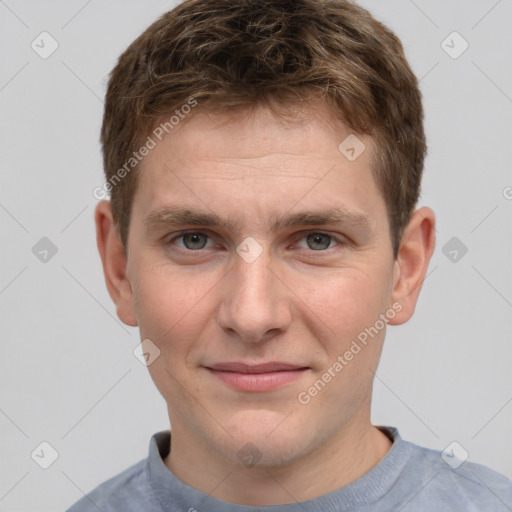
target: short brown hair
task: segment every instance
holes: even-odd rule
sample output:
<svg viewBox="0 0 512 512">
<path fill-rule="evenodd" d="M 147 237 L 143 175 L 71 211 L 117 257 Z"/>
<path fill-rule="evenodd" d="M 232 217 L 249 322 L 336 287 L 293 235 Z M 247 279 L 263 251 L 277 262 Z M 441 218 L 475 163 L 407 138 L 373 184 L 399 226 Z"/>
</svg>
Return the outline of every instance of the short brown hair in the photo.
<svg viewBox="0 0 512 512">
<path fill-rule="evenodd" d="M 423 165 L 426 149 L 421 98 L 417 80 L 407 63 L 400 40 L 365 9 L 348 0 L 187 0 L 162 16 L 138 37 L 120 57 L 109 78 L 101 136 L 105 174 L 110 187 L 113 216 L 126 252 L 131 208 L 137 184 L 137 172 L 123 172 L 123 179 L 112 180 L 140 146 L 159 122 L 182 105 L 196 101 L 202 109 L 225 110 L 250 108 L 262 102 L 278 113 L 279 107 L 316 97 L 327 104 L 333 115 L 355 132 L 373 135 L 377 149 L 373 166 L 374 177 L 386 203 L 393 249 L 396 258 L 401 237 L 419 198 Z"/>
</svg>

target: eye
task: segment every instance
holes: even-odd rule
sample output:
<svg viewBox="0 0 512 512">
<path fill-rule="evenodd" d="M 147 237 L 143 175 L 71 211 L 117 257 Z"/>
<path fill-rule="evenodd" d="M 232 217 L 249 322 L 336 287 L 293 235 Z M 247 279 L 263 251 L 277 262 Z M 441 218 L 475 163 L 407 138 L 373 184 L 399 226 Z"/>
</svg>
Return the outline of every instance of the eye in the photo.
<svg viewBox="0 0 512 512">
<path fill-rule="evenodd" d="M 305 235 L 301 240 L 306 240 L 307 247 L 302 246 L 302 248 L 310 249 L 314 251 L 323 251 L 332 248 L 331 243 L 335 242 L 335 246 L 341 243 L 337 238 L 325 233 L 317 232 L 313 232 Z"/>
<path fill-rule="evenodd" d="M 210 236 L 202 232 L 193 231 L 189 232 L 182 232 L 171 238 L 166 241 L 164 245 L 171 246 L 175 246 L 179 251 L 186 252 L 196 252 L 213 247 L 213 241 Z M 298 244 L 298 248 L 318 252 L 325 252 L 344 243 L 342 239 L 329 234 L 321 232 L 310 232 L 303 235 Z"/>
<path fill-rule="evenodd" d="M 167 242 L 169 245 L 175 243 L 181 249 L 190 251 L 194 251 L 204 249 L 209 239 L 208 235 L 201 232 L 185 232 L 178 235 L 174 237 Z M 182 244 L 176 242 L 181 239 L 182 240 Z"/>
</svg>

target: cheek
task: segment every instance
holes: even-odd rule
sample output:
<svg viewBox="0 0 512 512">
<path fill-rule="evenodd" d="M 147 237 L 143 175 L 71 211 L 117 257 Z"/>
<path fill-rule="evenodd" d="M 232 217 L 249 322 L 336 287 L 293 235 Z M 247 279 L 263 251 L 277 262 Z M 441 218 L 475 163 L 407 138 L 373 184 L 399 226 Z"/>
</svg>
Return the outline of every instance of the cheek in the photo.
<svg viewBox="0 0 512 512">
<path fill-rule="evenodd" d="M 160 267 L 147 271 L 140 275 L 134 290 L 137 318 L 139 325 L 141 340 L 150 339 L 160 350 L 159 356 L 148 368 L 151 378 L 165 400 L 184 413 L 187 408 L 181 405 L 188 402 L 187 393 L 191 392 L 199 398 L 201 390 L 195 388 L 194 381 L 190 379 L 189 370 L 192 365 L 188 365 L 197 342 L 211 315 L 208 298 L 208 292 L 214 285 L 204 280 L 192 279 L 176 272 L 170 272 L 169 268 Z M 186 382 L 187 392 L 182 388 Z"/>
<path fill-rule="evenodd" d="M 208 300 L 208 293 L 212 285 L 205 280 L 191 279 L 177 272 L 171 272 L 167 269 L 161 267 L 147 271 L 137 279 L 137 284 L 134 288 L 134 292 L 136 312 L 142 338 L 149 338 L 157 344 L 162 352 L 176 352 L 185 349 L 200 330 L 209 317 Z"/>
<path fill-rule="evenodd" d="M 329 327 L 335 334 L 330 336 L 324 344 L 324 348 L 328 355 L 328 363 L 324 370 L 336 375 L 324 396 L 325 403 L 337 408 L 346 402 L 341 398 L 350 389 L 350 401 L 356 403 L 365 397 L 373 380 L 373 373 L 377 370 L 386 330 L 386 322 L 382 320 L 382 315 L 388 311 L 391 294 L 387 270 L 376 266 L 370 272 L 366 266 L 365 271 L 353 269 L 344 273 L 342 278 L 333 281 L 329 290 L 330 298 L 323 301 L 323 307 L 318 310 L 321 315 L 330 322 Z M 327 375 L 325 380 L 332 378 Z"/>
<path fill-rule="evenodd" d="M 386 280 L 376 272 L 370 272 L 366 270 L 352 268 L 338 270 L 321 279 L 317 279 L 309 286 L 304 287 L 301 295 L 304 299 L 304 317 L 309 317 L 312 323 L 317 325 L 318 329 L 323 325 L 325 331 L 331 334 L 325 338 L 325 332 L 319 339 L 325 339 L 324 346 L 329 344 L 328 352 L 342 350 L 345 344 L 349 344 L 362 330 L 373 325 L 387 306 L 391 294 Z"/>
</svg>

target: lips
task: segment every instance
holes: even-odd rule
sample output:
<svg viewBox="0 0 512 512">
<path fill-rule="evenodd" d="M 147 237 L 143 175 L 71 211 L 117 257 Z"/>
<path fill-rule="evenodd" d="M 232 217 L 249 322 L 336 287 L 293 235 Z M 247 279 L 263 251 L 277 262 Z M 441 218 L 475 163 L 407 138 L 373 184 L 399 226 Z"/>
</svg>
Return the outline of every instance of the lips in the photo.
<svg viewBox="0 0 512 512">
<path fill-rule="evenodd" d="M 305 367 L 286 363 L 274 362 L 252 365 L 240 362 L 233 362 L 231 363 L 220 363 L 209 366 L 209 368 L 214 370 L 243 373 L 250 374 L 248 373 L 257 374 L 282 371 L 291 371 L 300 369 Z"/>
<path fill-rule="evenodd" d="M 283 362 L 272 362 L 260 364 L 250 364 L 239 362 L 227 362 L 215 364 L 205 367 L 211 374 L 219 379 L 225 384 L 232 388 L 242 391 L 253 392 L 259 392 L 270 391 L 283 386 L 296 380 L 302 376 L 310 368 Z"/>
</svg>

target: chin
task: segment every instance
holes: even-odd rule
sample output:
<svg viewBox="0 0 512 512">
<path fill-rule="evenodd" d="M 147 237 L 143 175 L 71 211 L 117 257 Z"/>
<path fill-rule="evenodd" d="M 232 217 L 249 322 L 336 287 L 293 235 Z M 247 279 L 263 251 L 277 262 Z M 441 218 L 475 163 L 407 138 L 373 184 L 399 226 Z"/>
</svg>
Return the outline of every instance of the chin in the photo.
<svg viewBox="0 0 512 512">
<path fill-rule="evenodd" d="M 284 413 L 268 410 L 259 409 L 240 412 L 232 416 L 226 428 L 232 437 L 223 436 L 222 446 L 217 447 L 219 451 L 225 454 L 229 453 L 233 462 L 245 464 L 247 460 L 257 460 L 258 466 L 276 467 L 288 465 L 304 455 L 308 445 L 307 423 L 293 418 L 293 413 L 287 418 L 288 412 Z M 227 440 L 229 447 L 223 445 Z"/>
</svg>

